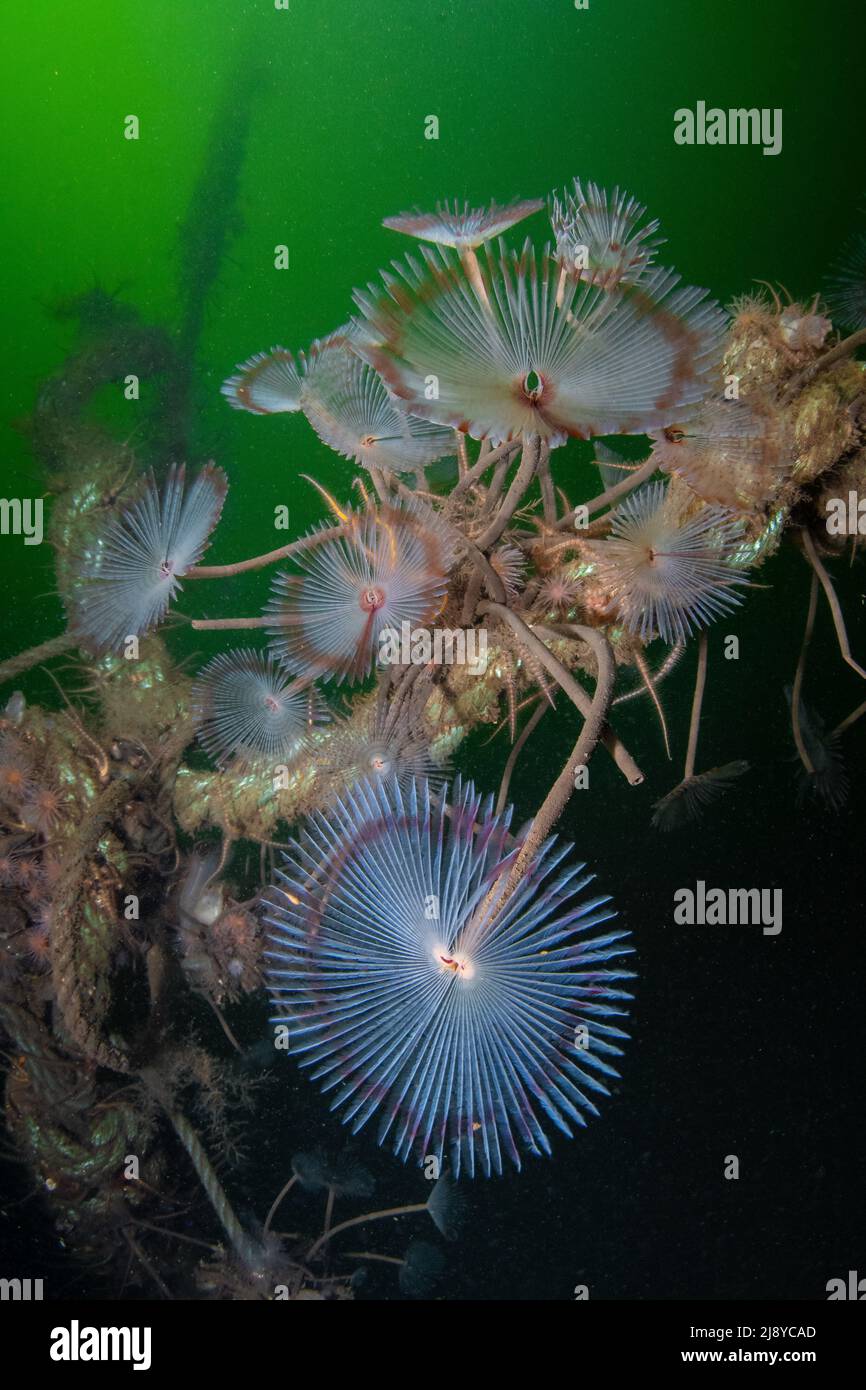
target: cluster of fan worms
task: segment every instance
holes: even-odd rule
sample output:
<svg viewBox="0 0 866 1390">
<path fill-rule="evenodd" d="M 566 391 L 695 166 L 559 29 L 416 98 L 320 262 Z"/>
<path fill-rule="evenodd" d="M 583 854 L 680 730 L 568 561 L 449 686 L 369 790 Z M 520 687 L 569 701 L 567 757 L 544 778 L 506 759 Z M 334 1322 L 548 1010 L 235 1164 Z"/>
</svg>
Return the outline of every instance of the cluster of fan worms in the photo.
<svg viewBox="0 0 866 1390">
<path fill-rule="evenodd" d="M 58 479 L 74 448 L 92 461 L 86 484 L 71 467 L 58 485 L 51 525 L 68 632 L 0 667 L 3 680 L 61 653 L 77 652 L 80 697 L 50 712 L 11 695 L 0 728 L 0 1018 L 12 1044 L 6 1120 L 45 1186 L 62 1193 L 65 1230 L 84 1225 L 95 1246 L 117 1227 L 146 1268 L 147 1197 L 118 1178 L 122 1154 L 152 1155 L 152 1189 L 159 1187 L 157 1130 L 168 1124 L 191 1160 L 232 1248 L 199 1270 L 201 1287 L 239 1298 L 280 1286 L 292 1297 L 351 1296 L 349 1276 L 323 1263 L 332 1238 L 376 1214 L 332 1224 L 336 1196 L 368 1197 L 368 1175 L 351 1159 L 297 1154 L 289 1184 L 326 1193 L 324 1232 L 292 1248 L 271 1231 L 274 1208 L 257 1235 L 243 1230 L 181 1104 L 203 1052 L 171 1023 L 178 990 L 197 995 L 240 1051 L 225 1011 L 268 984 L 275 1028 L 356 1132 L 372 1121 L 380 1143 L 442 1175 L 419 1210 L 452 1235 L 455 1181 L 552 1152 L 551 1127 L 569 1136 L 597 1111 L 624 1044 L 632 941 L 582 865 L 552 833 L 594 756 L 608 754 L 629 787 L 645 781 L 640 752 L 617 732 L 620 706 L 644 699 L 671 755 L 663 682 L 693 647 L 696 681 L 682 775 L 654 799 L 653 824 L 666 831 L 699 817 L 748 770 L 741 758 L 698 770 L 698 741 L 713 623 L 731 620 L 758 572 L 786 540 L 803 552 L 811 583 L 802 651 L 790 692 L 791 725 L 804 791 L 838 808 L 847 788 L 839 740 L 865 710 L 861 704 L 830 732 L 802 698 L 818 597 L 826 599 L 843 661 L 861 676 L 828 565 L 847 546 L 825 524 L 831 499 L 866 492 L 864 306 L 845 274 L 823 303 L 783 303 L 775 292 L 743 297 L 727 310 L 660 263 L 659 226 L 632 197 L 578 182 L 549 202 L 551 244 L 508 244 L 505 234 L 546 207 L 540 199 L 478 210 L 454 204 L 385 219 L 419 246 L 356 295 L 354 317 L 300 353 L 277 347 L 248 358 L 222 387 L 230 406 L 255 415 L 299 414 L 346 463 L 346 500 L 321 488 L 322 523 L 277 550 L 211 565 L 202 562 L 229 499 L 229 479 L 217 464 L 136 467 L 134 450 L 96 438 L 80 407 L 46 389 L 33 427 L 34 446 Z M 526 827 L 512 830 L 508 795 L 513 772 L 539 724 L 567 705 L 579 711 L 581 731 Z M 449 772 L 467 735 L 486 726 L 511 740 L 500 785 L 485 794 Z M 178 610 L 204 586 L 230 605 L 233 577 L 261 570 L 273 575 L 259 614 L 185 619 Z M 242 634 L 190 676 L 155 630 L 171 619 L 202 633 Z M 423 1287 L 439 1267 L 436 1250 L 419 1241 L 403 1259 L 355 1253 L 400 1264 L 401 1287 Z M 483 637 L 483 661 L 435 660 L 425 639 Z M 94 1102 L 100 1068 L 122 1083 L 117 1100 Z M 81 1210 L 94 1164 L 106 1178 L 85 1217 Z M 580 467 L 566 443 L 588 440 Z M 76 1137 L 64 1154 L 58 1125 Z"/>
</svg>

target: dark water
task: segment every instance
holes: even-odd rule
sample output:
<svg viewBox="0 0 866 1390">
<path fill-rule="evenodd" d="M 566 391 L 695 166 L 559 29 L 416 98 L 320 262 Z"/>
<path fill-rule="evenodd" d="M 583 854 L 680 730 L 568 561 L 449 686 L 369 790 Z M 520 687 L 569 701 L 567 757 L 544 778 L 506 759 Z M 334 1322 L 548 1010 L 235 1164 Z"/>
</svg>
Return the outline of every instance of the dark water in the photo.
<svg viewBox="0 0 866 1390">
<path fill-rule="evenodd" d="M 348 0 L 293 0 L 287 13 L 262 3 L 116 5 L 87 0 L 20 7 L 7 17 L 4 255 L 3 495 L 42 492 L 22 420 L 31 413 L 38 387 L 75 346 L 74 325 L 51 314 L 55 302 L 99 285 L 133 304 L 147 320 L 190 333 L 188 444 L 192 457 L 214 457 L 230 476 L 230 498 L 208 561 L 216 563 L 272 547 L 274 506 L 288 504 L 297 534 L 322 515 L 305 472 L 345 499 L 350 471 L 297 417 L 262 420 L 228 411 L 217 388 L 236 362 L 279 341 L 294 349 L 346 320 L 352 292 L 406 248 L 380 226 L 382 216 L 441 198 L 541 196 L 578 175 L 632 190 L 663 223 L 666 262 L 725 302 L 765 279 L 810 299 L 863 207 L 862 18 L 799 0 L 702 5 L 592 2 L 586 12 L 563 0 L 358 4 Z M 636 939 L 638 976 L 631 1037 L 614 1097 L 576 1141 L 556 1140 L 554 1158 L 473 1187 L 471 1224 L 448 1270 L 451 1299 L 570 1299 L 580 1283 L 599 1299 L 822 1299 L 827 1280 L 863 1265 L 864 854 L 863 723 L 845 739 L 852 792 L 839 815 L 797 804 L 784 685 L 793 679 L 808 596 L 808 569 L 790 546 L 762 569 L 744 607 L 724 629 L 740 636 L 741 660 L 728 663 L 714 638 L 701 748 L 706 766 L 745 757 L 753 770 L 703 824 L 661 841 L 648 827 L 652 802 L 676 780 L 649 712 L 635 701 L 619 721 L 622 736 L 640 751 L 647 784 L 629 792 L 610 766 L 599 766 L 591 802 L 575 797 L 560 827 L 596 870 Z M 253 1159 L 224 1177 L 242 1217 L 261 1219 L 297 1148 L 341 1139 L 325 1103 L 288 1062 L 253 1119 Z M 0 538 L 4 657 L 62 630 L 48 549 Z M 673 110 L 698 102 L 783 109 L 784 149 L 774 158 L 753 147 L 683 148 L 673 142 Z M 783 931 L 673 925 L 673 890 L 696 881 L 783 890 Z M 841 663 L 826 609 L 821 609 L 810 661 L 807 696 L 833 725 L 862 699 L 862 682 Z M 575 725 L 563 714 L 540 734 L 512 783 L 519 821 L 530 817 L 575 740 Z M 6 1208 L 5 1235 L 16 1261 L 63 1260 L 34 1204 Z M 181 610 L 197 617 L 257 611 L 266 587 L 256 574 L 217 594 L 185 594 Z M 375 1172 L 382 1206 L 417 1200 L 418 1179 L 360 1135 L 355 1151 Z M 866 653 L 863 563 L 834 570 L 855 653 Z M 683 757 L 694 662 L 693 649 L 665 688 L 676 765 Z M 473 738 L 459 766 L 495 790 L 508 746 Z M 97 408 L 122 437 L 141 428 L 141 404 L 101 398 Z M 585 496 L 586 456 L 572 444 L 556 460 L 559 477 Z M 263 1034 L 265 1009 L 259 1002 L 240 1009 L 236 1029 L 250 1045 Z M 175 655 L 220 651 L 220 638 L 174 632 Z M 38 670 L 16 682 L 32 700 L 57 700 Z M 274 271 L 273 246 L 288 245 L 290 269 Z M 140 117 L 139 141 L 122 138 L 128 114 Z M 423 138 L 430 113 L 441 121 L 438 142 Z M 727 1155 L 739 1157 L 739 1180 L 724 1180 Z"/>
</svg>

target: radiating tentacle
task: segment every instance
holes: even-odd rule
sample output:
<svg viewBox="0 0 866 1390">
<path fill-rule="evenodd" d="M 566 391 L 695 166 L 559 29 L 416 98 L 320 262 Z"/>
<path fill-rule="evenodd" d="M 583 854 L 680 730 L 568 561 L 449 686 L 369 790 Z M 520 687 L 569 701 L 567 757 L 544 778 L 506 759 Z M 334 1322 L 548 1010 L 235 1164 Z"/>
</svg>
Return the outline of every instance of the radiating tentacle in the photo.
<svg viewBox="0 0 866 1390">
<path fill-rule="evenodd" d="M 627 997 L 621 986 L 629 977 L 619 958 L 631 949 L 622 930 L 593 930 L 612 916 L 606 897 L 584 898 L 584 866 L 566 861 L 567 847 L 540 844 L 532 856 L 532 870 L 505 894 L 490 887 L 506 878 L 516 856 L 508 831 L 510 816 L 497 817 L 471 786 L 456 783 L 451 798 L 433 799 L 425 783 L 412 782 L 405 793 L 396 782 L 358 784 L 328 814 L 313 817 L 265 901 L 265 918 L 272 929 L 269 976 L 277 1024 L 286 1024 L 294 1050 L 355 1132 L 376 1117 L 379 1139 L 401 1156 L 449 1158 L 455 1176 L 500 1173 L 508 1159 L 519 1168 L 522 1154 L 550 1152 L 549 1124 L 568 1134 L 597 1109 L 593 1098 L 603 1094 L 624 1033 L 614 1023 Z M 575 1047 L 576 1029 L 584 1027 L 589 1043 Z"/>
</svg>

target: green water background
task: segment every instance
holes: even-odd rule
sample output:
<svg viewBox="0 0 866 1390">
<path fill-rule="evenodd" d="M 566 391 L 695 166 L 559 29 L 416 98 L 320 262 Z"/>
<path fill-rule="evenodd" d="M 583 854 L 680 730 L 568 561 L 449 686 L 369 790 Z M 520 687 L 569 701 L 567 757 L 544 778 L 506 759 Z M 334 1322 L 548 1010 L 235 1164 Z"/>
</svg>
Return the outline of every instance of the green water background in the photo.
<svg viewBox="0 0 866 1390">
<path fill-rule="evenodd" d="M 309 472 L 344 499 L 352 471 L 316 440 L 302 418 L 258 419 L 229 411 L 217 388 L 236 362 L 279 341 L 294 349 L 346 320 L 353 290 L 410 245 L 379 225 L 384 215 L 441 198 L 540 196 L 578 176 L 627 187 L 663 222 L 663 260 L 725 301 L 764 278 L 811 297 L 864 207 L 863 30 L 849 8 L 766 0 L 715 5 L 592 0 L 586 12 L 563 0 L 427 3 L 292 0 L 288 13 L 268 3 L 46 3 L 8 11 L 1 97 L 6 135 L 0 291 L 6 314 L 1 382 L 3 495 L 36 495 L 41 488 L 20 423 L 32 409 L 38 385 L 73 347 L 73 328 L 50 317 L 51 300 L 100 284 L 131 299 L 146 319 L 172 325 L 178 317 L 179 232 L 208 145 L 211 117 L 240 54 L 249 53 L 262 73 L 241 177 L 240 220 L 211 298 L 196 361 L 195 453 L 225 467 L 232 489 L 209 560 L 216 563 L 273 547 L 273 507 L 289 504 L 294 533 L 321 517 L 321 502 L 298 475 Z M 633 704 L 621 727 L 648 771 L 648 785 L 631 795 L 601 760 L 586 809 L 576 798 L 562 827 L 594 864 L 638 938 L 641 978 L 632 1043 L 617 1096 L 578 1144 L 479 1194 L 476 1237 L 462 1257 L 462 1296 L 565 1297 L 583 1275 L 605 1296 L 816 1296 L 810 1289 L 856 1263 L 848 1232 L 863 1213 L 850 1145 L 856 1115 L 845 1073 L 861 1044 L 862 799 L 858 785 L 845 815 L 831 822 L 795 809 L 782 686 L 793 675 L 808 587 L 803 562 L 791 553 L 774 560 L 730 629 L 741 635 L 741 662 L 713 660 L 701 763 L 749 757 L 756 771 L 706 827 L 662 844 L 646 828 L 651 801 L 675 781 L 649 713 Z M 700 876 L 714 882 L 784 886 L 791 906 L 784 953 L 760 938 L 677 937 L 667 928 L 672 887 Z M 0 538 L 3 655 L 55 634 L 63 618 L 52 588 L 50 553 Z M 754 147 L 684 148 L 673 144 L 673 110 L 697 103 L 783 108 L 784 152 L 773 159 Z M 284 1117 L 261 1132 L 261 1164 L 246 1195 L 257 1211 L 285 1171 L 288 1146 L 317 1126 L 331 1142 L 337 1129 L 306 1082 L 284 1088 Z M 566 714 L 539 736 L 514 783 L 519 819 L 531 814 L 570 747 L 577 729 Z M 857 680 L 841 667 L 822 613 L 808 692 L 834 723 L 861 698 Z M 260 611 L 268 580 L 257 574 L 229 588 L 186 590 L 181 611 L 212 616 Z M 682 757 L 692 672 L 684 666 L 666 690 L 677 761 Z M 460 764 L 493 787 L 506 750 L 474 740 Z M 862 575 L 839 575 L 853 643 L 864 651 Z M 716 1179 L 725 1152 L 746 1151 L 755 1183 L 723 1187 Z M 595 490 L 572 445 L 556 461 L 574 496 Z M 388 1199 L 418 1184 L 384 1156 L 377 1159 Z M 178 634 L 173 647 L 207 656 L 229 644 Z M 115 401 L 104 406 L 135 431 L 137 405 Z M 51 692 L 37 672 L 19 682 L 36 699 Z M 134 112 L 142 124 L 138 142 L 123 139 L 123 119 Z M 291 269 L 274 271 L 273 247 L 288 244 Z M 440 140 L 423 139 L 427 115 L 439 116 Z M 853 734 L 849 754 L 862 763 L 862 734 Z M 540 243 L 543 217 L 526 226 Z"/>
<path fill-rule="evenodd" d="M 795 296 L 812 294 L 852 227 L 863 200 L 862 54 L 844 8 L 771 0 L 723 5 L 593 0 L 586 12 L 563 0 L 491 0 L 438 3 L 292 0 L 288 13 L 268 3 L 61 3 L 49 2 L 9 13 L 2 98 L 7 132 L 1 292 L 7 313 L 2 380 L 6 493 L 32 479 L 27 444 L 8 427 L 32 407 L 38 383 L 69 350 L 73 330 L 45 314 L 50 301 L 96 283 L 126 293 L 147 319 L 170 324 L 177 318 L 178 233 L 205 153 L 211 115 L 240 52 L 247 52 L 262 75 L 241 182 L 241 224 L 214 293 L 198 358 L 197 444 L 226 467 L 235 490 L 211 558 L 246 552 L 249 536 L 268 527 L 274 501 L 289 501 L 300 528 L 320 513 L 315 497 L 295 480 L 298 471 L 315 471 L 327 485 L 345 486 L 346 468 L 314 439 L 302 419 L 260 421 L 230 416 L 216 388 L 235 362 L 279 339 L 294 349 L 345 320 L 352 292 L 410 243 L 379 225 L 386 214 L 448 196 L 474 201 L 543 195 L 578 175 L 629 188 L 661 219 L 668 241 L 661 258 L 725 301 L 762 278 L 785 284 Z M 724 105 L 783 108 L 784 152 L 767 158 L 755 147 L 682 148 L 673 142 L 673 111 L 701 100 Z M 0 554 L 18 617 L 28 635 L 54 631 L 57 609 L 30 601 L 36 559 L 5 539 Z M 123 118 L 133 112 L 142 122 L 139 141 L 123 139 Z M 273 270 L 273 247 L 288 244 L 290 270 Z M 424 139 L 425 115 L 439 116 L 440 139 Z M 543 217 L 526 228 L 543 240 Z M 130 432 L 138 408 L 128 403 Z"/>
</svg>

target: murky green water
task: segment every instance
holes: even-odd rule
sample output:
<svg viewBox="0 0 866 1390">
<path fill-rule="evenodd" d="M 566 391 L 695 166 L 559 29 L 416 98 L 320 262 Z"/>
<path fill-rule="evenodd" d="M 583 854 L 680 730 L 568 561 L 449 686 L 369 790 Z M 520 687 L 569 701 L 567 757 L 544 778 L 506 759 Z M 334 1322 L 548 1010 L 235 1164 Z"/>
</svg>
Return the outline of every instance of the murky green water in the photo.
<svg viewBox="0 0 866 1390">
<path fill-rule="evenodd" d="M 346 501 L 352 470 L 317 440 L 301 417 L 262 419 L 229 411 L 218 387 L 239 360 L 279 342 L 295 350 L 346 320 L 353 291 L 409 246 L 379 225 L 385 215 L 447 197 L 482 202 L 543 195 L 578 176 L 629 188 L 663 223 L 663 260 L 725 302 L 763 279 L 810 300 L 863 207 L 862 31 L 841 8 L 768 0 L 712 5 L 558 0 L 294 1 L 281 11 L 266 2 L 49 3 L 18 7 L 5 18 L 4 129 L 2 465 L 4 497 L 43 495 L 26 430 L 39 387 L 75 348 L 75 324 L 56 315 L 57 303 L 98 286 L 133 304 L 144 319 L 179 333 L 197 288 L 206 287 L 203 318 L 189 333 L 194 363 L 184 429 L 191 457 L 215 459 L 228 473 L 231 491 L 208 562 L 229 561 L 274 547 L 274 507 L 288 505 L 296 534 L 323 515 L 306 473 Z M 856 1263 L 850 1228 L 863 1211 L 849 1076 L 862 1055 L 862 727 L 847 750 L 855 782 L 848 807 L 834 818 L 796 809 L 783 687 L 793 677 L 809 588 L 804 560 L 790 548 L 762 571 L 736 626 L 743 658 L 713 663 L 702 737 L 711 763 L 748 757 L 752 775 L 705 826 L 661 844 L 648 830 L 650 802 L 674 780 L 650 716 L 632 704 L 621 731 L 641 745 L 649 785 L 628 794 L 606 766 L 590 806 L 571 805 L 562 827 L 594 865 L 637 938 L 640 974 L 633 1036 L 615 1098 L 575 1144 L 559 1144 L 555 1160 L 482 1188 L 451 1291 L 456 1298 L 566 1298 L 582 1282 L 599 1298 L 821 1297 L 826 1280 Z M 670 924 L 671 886 L 696 879 L 782 887 L 790 907 L 780 939 L 675 933 Z M 258 1161 L 233 1179 L 241 1205 L 260 1215 L 283 1180 L 291 1148 L 336 1136 L 324 1100 L 294 1073 L 257 1128 Z M 3 656 L 56 634 L 63 624 L 48 548 L 0 537 Z M 754 147 L 676 146 L 673 111 L 700 102 L 783 110 L 783 149 L 775 158 Z M 840 663 L 825 611 L 816 636 L 809 695 L 835 723 L 862 697 L 862 683 Z M 544 734 L 513 782 L 520 820 L 531 816 L 575 736 L 568 718 Z M 178 607 L 194 617 L 258 612 L 267 584 L 256 574 L 214 591 L 187 593 Z M 96 412 L 136 448 L 156 386 L 145 379 L 138 402 L 104 388 Z M 837 574 L 853 646 L 866 651 L 862 565 Z M 386 1200 L 412 1200 L 413 1179 L 369 1142 L 364 1147 Z M 469 743 L 460 765 L 495 790 L 507 745 Z M 667 688 L 680 761 L 692 680 L 692 653 Z M 575 443 L 556 461 L 560 477 L 586 493 L 585 455 Z M 220 639 L 175 631 L 175 653 L 212 656 Z M 31 699 L 55 698 L 37 671 L 19 682 Z M 743 1181 L 722 1182 L 724 1156 L 741 1155 Z M 264 1008 L 241 1020 L 246 1042 L 263 1026 Z M 275 246 L 288 247 L 289 269 L 274 269 Z M 539 245 L 545 236 L 543 215 L 526 226 Z M 124 138 L 129 116 L 138 117 L 138 139 Z M 431 115 L 438 119 L 438 140 L 424 138 Z"/>
</svg>

